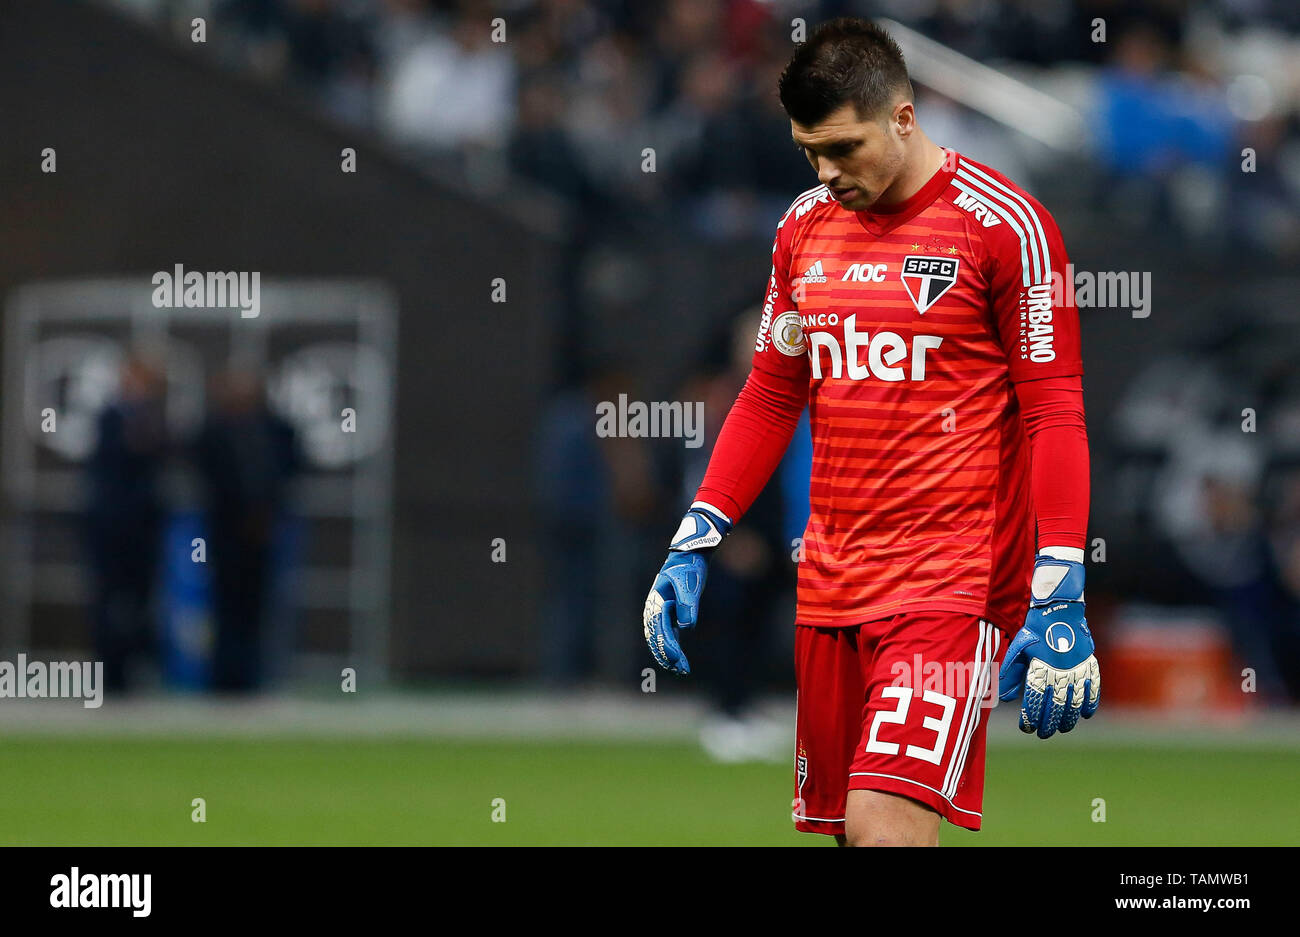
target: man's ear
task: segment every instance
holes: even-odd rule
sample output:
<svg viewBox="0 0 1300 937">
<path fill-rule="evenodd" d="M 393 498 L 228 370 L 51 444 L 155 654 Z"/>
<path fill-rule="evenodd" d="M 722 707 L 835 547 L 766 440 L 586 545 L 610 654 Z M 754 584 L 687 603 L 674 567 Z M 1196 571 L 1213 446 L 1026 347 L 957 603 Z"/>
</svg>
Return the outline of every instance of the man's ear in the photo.
<svg viewBox="0 0 1300 937">
<path fill-rule="evenodd" d="M 912 101 L 904 100 L 895 104 L 891 117 L 891 121 L 900 138 L 907 139 L 917 128 L 914 106 Z"/>
</svg>

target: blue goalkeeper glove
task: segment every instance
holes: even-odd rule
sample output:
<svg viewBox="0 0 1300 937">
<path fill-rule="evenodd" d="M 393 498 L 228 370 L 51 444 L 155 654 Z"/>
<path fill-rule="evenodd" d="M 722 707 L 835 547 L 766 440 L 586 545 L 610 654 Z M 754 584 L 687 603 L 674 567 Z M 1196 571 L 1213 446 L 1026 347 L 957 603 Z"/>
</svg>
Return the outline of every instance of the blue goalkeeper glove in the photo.
<svg viewBox="0 0 1300 937">
<path fill-rule="evenodd" d="M 732 522 L 713 507 L 697 501 L 688 510 L 670 544 L 670 552 L 647 597 L 643 612 L 643 627 L 645 639 L 652 655 L 660 666 L 680 674 L 689 674 L 690 666 L 678 640 L 678 629 L 696 625 L 700 597 L 706 581 L 708 554 L 719 545 L 732 528 Z"/>
<path fill-rule="evenodd" d="M 1099 666 L 1094 654 L 1094 643 L 1085 618 L 1084 591 L 1085 572 L 1082 562 L 1041 554 L 1035 560 L 1030 606 L 1025 623 L 1008 648 L 1000 673 L 999 698 L 1005 702 L 1023 694 L 1019 725 L 1021 731 L 1047 739 L 1057 731 L 1070 732 L 1081 717 L 1090 718 L 1098 709 L 1100 688 Z"/>
</svg>

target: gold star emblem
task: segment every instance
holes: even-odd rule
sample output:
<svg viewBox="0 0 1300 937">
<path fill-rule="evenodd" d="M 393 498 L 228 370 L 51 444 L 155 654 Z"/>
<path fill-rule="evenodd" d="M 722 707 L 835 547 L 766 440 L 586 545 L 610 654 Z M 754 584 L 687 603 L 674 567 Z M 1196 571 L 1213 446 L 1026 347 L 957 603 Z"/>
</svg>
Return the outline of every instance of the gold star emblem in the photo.
<svg viewBox="0 0 1300 937">
<path fill-rule="evenodd" d="M 914 243 L 910 246 L 912 251 L 916 251 L 920 250 L 921 245 L 918 243 Z"/>
<path fill-rule="evenodd" d="M 958 248 L 954 245 L 947 248 L 947 253 L 954 255 L 958 253 Z"/>
</svg>

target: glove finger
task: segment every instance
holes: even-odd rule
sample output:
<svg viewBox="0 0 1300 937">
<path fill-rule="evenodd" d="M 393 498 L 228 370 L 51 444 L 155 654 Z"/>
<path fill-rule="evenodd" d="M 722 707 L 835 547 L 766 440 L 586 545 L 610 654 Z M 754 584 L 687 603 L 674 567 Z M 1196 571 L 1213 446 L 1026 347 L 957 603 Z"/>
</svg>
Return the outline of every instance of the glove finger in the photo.
<svg viewBox="0 0 1300 937">
<path fill-rule="evenodd" d="M 673 568 L 667 577 L 672 584 L 674 598 L 678 601 L 675 621 L 678 628 L 689 628 L 695 626 L 698 614 L 699 600 L 707 577 L 707 566 L 701 558 L 694 556 L 689 556 L 684 564 Z"/>
<path fill-rule="evenodd" d="M 999 700 L 1008 701 L 1019 697 L 1022 691 L 1026 668 L 1026 663 L 1023 657 L 1018 657 L 1014 659 L 1008 654 L 1000 671 L 999 682 Z"/>
<path fill-rule="evenodd" d="M 669 600 L 664 603 L 659 629 L 662 639 L 661 645 L 666 661 L 665 667 L 678 673 L 689 673 L 689 666 L 678 639 L 678 616 L 680 612 L 680 603 L 675 600 Z"/>
<path fill-rule="evenodd" d="M 1050 713 L 1051 689 L 1047 681 L 1047 667 L 1042 661 L 1032 660 L 1025 681 L 1025 688 L 1021 711 L 1020 728 L 1024 733 L 1038 732 L 1042 738 L 1041 732 Z"/>
<path fill-rule="evenodd" d="M 1100 690 L 1100 681 L 1099 668 L 1093 667 L 1090 671 L 1090 677 L 1084 681 L 1085 690 L 1081 708 L 1081 714 L 1084 719 L 1091 718 L 1096 712 L 1099 706 Z"/>
<path fill-rule="evenodd" d="M 1055 734 L 1059 726 L 1063 707 L 1056 703 L 1050 692 L 1046 696 L 1046 700 L 1041 712 L 1041 719 L 1036 732 L 1037 736 L 1042 739 L 1046 739 Z"/>
<path fill-rule="evenodd" d="M 658 664 L 665 669 L 680 674 L 689 674 L 690 668 L 686 657 L 675 637 L 668 631 L 658 632 L 662 637 L 662 641 L 658 647 L 651 645 L 651 652 Z"/>
<path fill-rule="evenodd" d="M 645 640 L 652 656 L 659 665 L 665 669 L 680 673 L 689 673 L 689 666 L 678 642 L 674 620 L 676 602 L 672 598 L 664 602 L 658 592 L 652 592 L 648 599 L 643 622 Z"/>
<path fill-rule="evenodd" d="M 679 592 L 679 597 L 676 604 L 677 612 L 677 625 L 681 628 L 691 628 L 696 624 L 698 613 L 698 604 L 687 597 L 681 596 Z"/>
<path fill-rule="evenodd" d="M 1023 657 L 1025 649 L 1038 641 L 1038 637 L 1028 627 L 1022 627 L 1016 634 L 1005 652 L 1004 661 L 1009 661 Z"/>
<path fill-rule="evenodd" d="M 1064 675 L 1052 668 L 1045 668 L 1044 681 L 1045 702 L 1041 720 L 1037 728 L 1038 738 L 1048 739 L 1057 732 L 1064 712 L 1066 697 L 1061 685 Z"/>
<path fill-rule="evenodd" d="M 1066 699 L 1059 722 L 1059 732 L 1066 733 L 1074 729 L 1080 716 L 1080 703 L 1083 697 L 1083 688 L 1081 683 L 1077 681 L 1067 688 Z"/>
<path fill-rule="evenodd" d="M 1022 628 L 1017 633 L 1005 652 L 1000 670 L 999 683 L 999 699 L 1003 701 L 1012 700 L 1020 696 L 1030 655 L 1025 650 L 1037 641 L 1037 637 L 1027 628 Z"/>
<path fill-rule="evenodd" d="M 1036 727 L 1041 716 L 1043 705 L 1043 696 L 1041 691 L 1025 686 L 1019 721 L 1019 729 L 1024 733 L 1032 733 L 1036 731 Z"/>
<path fill-rule="evenodd" d="M 643 635 L 646 645 L 655 661 L 662 667 L 667 667 L 667 663 L 659 646 L 659 636 L 662 618 L 663 598 L 656 588 L 652 588 L 648 594 L 643 609 Z"/>
</svg>

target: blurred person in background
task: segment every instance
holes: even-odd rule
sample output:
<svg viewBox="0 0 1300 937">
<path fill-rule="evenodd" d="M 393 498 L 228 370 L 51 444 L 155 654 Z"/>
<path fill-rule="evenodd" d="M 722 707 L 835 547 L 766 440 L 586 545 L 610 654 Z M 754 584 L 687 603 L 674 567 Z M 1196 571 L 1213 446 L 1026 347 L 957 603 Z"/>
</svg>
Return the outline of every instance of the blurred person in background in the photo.
<svg viewBox="0 0 1300 937">
<path fill-rule="evenodd" d="M 1171 453 L 1165 476 L 1162 517 L 1168 538 L 1179 558 L 1208 592 L 1229 635 L 1236 660 L 1255 671 L 1259 698 L 1266 703 L 1282 702 L 1287 697 L 1278 659 L 1279 639 L 1286 624 L 1283 597 L 1260 511 L 1261 458 L 1236 429 L 1204 430 L 1187 425 Z"/>
<path fill-rule="evenodd" d="M 166 509 L 157 482 L 169 449 L 164 410 L 165 379 L 161 368 L 144 356 L 132 354 L 122 366 L 118 398 L 99 415 L 97 443 L 87 464 L 90 491 L 86 516 L 88 544 L 94 579 L 92 625 L 96 655 L 104 664 L 104 687 L 111 692 L 123 692 L 139 680 L 136 665 L 156 656 L 156 624 L 153 614 Z"/>
<path fill-rule="evenodd" d="M 212 385 L 212 405 L 195 444 L 195 459 L 207 493 L 207 555 L 212 571 L 215 630 L 212 685 L 219 692 L 250 692 L 260 688 L 264 674 L 263 646 L 266 633 L 265 618 L 270 591 L 277 529 L 286 507 L 289 482 L 301 467 L 293 427 L 268 408 L 261 378 L 249 371 L 232 370 L 218 376 Z"/>
<path fill-rule="evenodd" d="M 493 42 L 491 6 L 478 0 L 459 0 L 454 6 L 454 16 L 446 26 L 411 44 L 388 66 L 379 109 L 380 123 L 392 137 L 401 142 L 437 153 L 464 147 L 481 154 L 503 150 L 515 122 L 516 64 L 505 43 Z"/>
<path fill-rule="evenodd" d="M 1098 81 L 1099 155 L 1109 177 L 1106 181 L 1108 203 L 1120 216 L 1141 221 L 1164 234 L 1171 222 L 1191 237 L 1205 233 L 1225 206 L 1225 181 L 1220 168 L 1229 164 L 1234 125 L 1222 88 L 1210 76 L 1186 74 L 1175 70 L 1181 51 L 1169 35 L 1155 24 L 1138 20 L 1125 27 L 1114 40 L 1113 54 Z"/>
<path fill-rule="evenodd" d="M 700 615 L 709 622 L 709 630 L 700 634 L 701 671 L 714 709 L 700 730 L 702 748 L 720 763 L 759 760 L 782 761 L 788 756 L 788 727 L 766 718 L 754 710 L 755 695 L 769 668 L 768 653 L 773 646 L 774 603 L 793 583 L 791 554 L 784 537 L 784 492 L 775 480 L 767 485 L 728 539 L 717 550 L 709 575 L 709 588 L 702 594 Z M 758 334 L 762 310 L 754 307 L 734 319 L 718 336 L 713 356 L 686 383 L 678 397 L 683 401 L 704 401 L 705 444 L 698 448 L 683 448 L 682 497 L 690 498 L 703 480 L 713 446 L 727 413 L 747 379 L 753 351 L 753 337 Z"/>
<path fill-rule="evenodd" d="M 1281 495 L 1270 526 L 1270 546 L 1276 567 L 1282 596 L 1276 643 L 1278 665 L 1292 703 L 1300 703 L 1300 472 L 1294 464 L 1278 473 L 1283 476 L 1280 480 Z"/>
<path fill-rule="evenodd" d="M 543 531 L 543 550 L 547 581 L 566 583 L 567 602 L 548 601 L 542 607 L 542 676 L 555 687 L 571 687 L 592 680 L 599 670 L 599 624 L 615 583 L 628 567 L 617 558 L 622 551 L 642 552 L 645 529 L 662 496 L 654 477 L 649 450 L 643 438 L 598 436 L 596 405 L 603 401 L 617 401 L 621 393 L 635 400 L 634 381 L 623 365 L 609 359 L 590 362 L 576 384 L 555 394 L 544 409 L 537 440 L 537 495 Z M 639 659 L 639 646 L 629 642 L 627 652 Z"/>
</svg>

